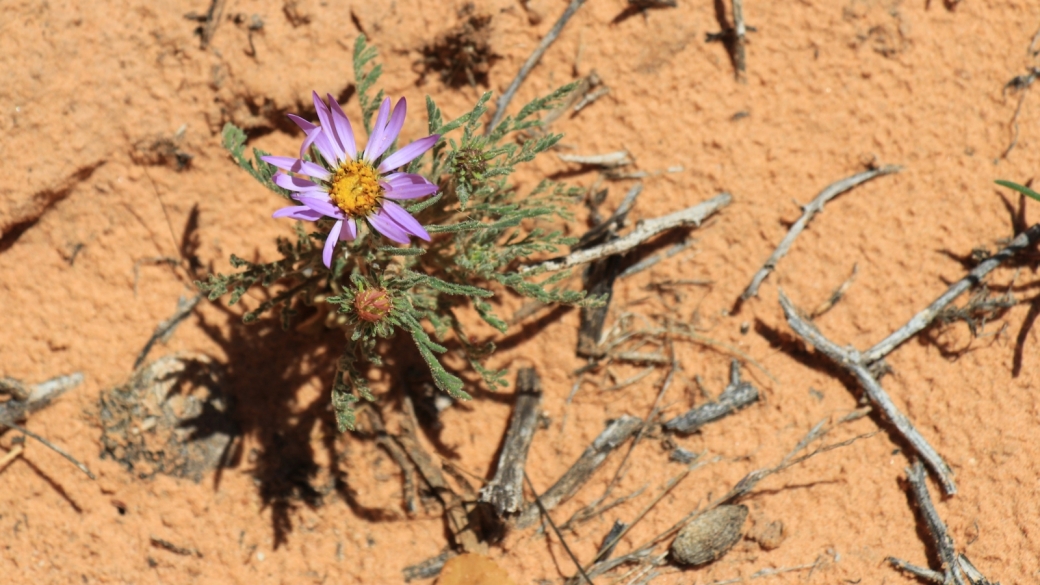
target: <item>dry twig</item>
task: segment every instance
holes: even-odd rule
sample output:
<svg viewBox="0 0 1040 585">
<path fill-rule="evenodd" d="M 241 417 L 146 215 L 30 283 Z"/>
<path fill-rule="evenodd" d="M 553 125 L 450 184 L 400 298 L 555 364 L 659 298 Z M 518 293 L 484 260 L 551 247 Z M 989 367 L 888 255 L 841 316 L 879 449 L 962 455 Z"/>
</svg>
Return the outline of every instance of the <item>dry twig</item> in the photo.
<svg viewBox="0 0 1040 585">
<path fill-rule="evenodd" d="M 754 276 L 750 284 L 742 294 L 740 300 L 745 301 L 757 295 L 759 287 L 762 283 L 774 269 L 782 257 L 787 254 L 796 239 L 816 214 L 822 212 L 824 205 L 834 198 L 860 184 L 879 176 L 890 174 L 900 171 L 902 167 L 889 165 L 852 176 L 832 184 L 819 193 L 813 201 L 803 207 L 803 214 L 791 227 L 774 252 L 766 261 L 762 268 Z"/>
<path fill-rule="evenodd" d="M 1022 251 L 1035 245 L 1040 239 L 1040 224 L 1036 224 L 1013 239 L 1008 246 L 981 263 L 966 276 L 949 287 L 945 292 L 926 308 L 917 314 L 905 325 L 863 353 L 860 358 L 864 364 L 871 364 L 883 358 L 890 352 L 928 326 L 945 307 L 961 294 L 981 282 L 986 275 L 1002 263 Z"/>
<path fill-rule="evenodd" d="M 928 491 L 925 471 L 920 461 L 915 461 L 912 467 L 906 469 L 907 476 L 914 496 L 940 558 L 943 570 L 941 582 L 945 584 L 967 585 L 956 554 L 953 541 L 949 534 L 945 525 L 935 509 Z M 890 557 L 890 562 L 900 568 L 905 569 L 920 576 L 925 576 L 923 571 L 918 572 L 913 569 L 919 569 L 907 563 Z"/>
<path fill-rule="evenodd" d="M 504 116 L 506 109 L 520 86 L 548 48 L 554 42 L 561 32 L 563 28 L 579 8 L 584 4 L 585 0 L 572 0 L 561 16 L 525 62 L 508 88 L 496 102 L 496 111 L 486 129 L 488 135 L 499 123 Z"/>
<path fill-rule="evenodd" d="M 758 400 L 759 394 L 758 390 L 748 382 L 741 381 L 740 374 L 740 362 L 734 358 L 731 363 L 731 379 L 729 384 L 716 401 L 693 409 L 684 414 L 672 419 L 664 424 L 665 429 L 681 433 L 692 433 L 704 425 L 722 418 Z"/>
<path fill-rule="evenodd" d="M 726 192 L 698 205 L 660 217 L 639 222 L 634 230 L 628 234 L 617 239 L 594 247 L 578 250 L 565 257 L 548 260 L 520 268 L 521 274 L 538 271 L 536 273 L 553 272 L 570 268 L 630 250 L 645 241 L 663 232 L 676 227 L 691 225 L 698 226 L 708 217 L 732 202 L 732 196 Z"/>
<path fill-rule="evenodd" d="M 639 418 L 628 415 L 624 415 L 609 424 L 606 428 L 583 453 L 579 458 L 540 498 L 540 505 L 546 510 L 551 510 L 574 494 L 580 486 L 584 484 L 611 452 L 625 441 L 639 428 L 643 421 Z M 540 506 L 528 505 L 515 522 L 516 528 L 523 529 L 534 523 L 538 516 Z"/>
<path fill-rule="evenodd" d="M 897 407 L 868 368 L 867 363 L 854 348 L 843 349 L 822 335 L 814 325 L 805 320 L 781 290 L 779 294 L 780 302 L 789 325 L 802 340 L 814 347 L 833 362 L 857 379 L 871 402 L 879 408 L 901 437 L 908 442 L 925 461 L 939 479 L 945 493 L 952 495 L 957 491 L 952 471 L 945 461 L 903 413 Z"/>
</svg>

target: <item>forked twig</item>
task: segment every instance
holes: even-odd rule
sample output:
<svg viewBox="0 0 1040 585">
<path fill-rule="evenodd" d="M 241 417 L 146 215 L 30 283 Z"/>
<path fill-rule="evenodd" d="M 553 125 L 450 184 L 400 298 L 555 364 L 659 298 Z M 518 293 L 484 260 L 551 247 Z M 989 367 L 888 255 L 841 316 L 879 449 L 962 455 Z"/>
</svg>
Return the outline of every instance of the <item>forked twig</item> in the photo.
<svg viewBox="0 0 1040 585">
<path fill-rule="evenodd" d="M 804 341 L 814 347 L 838 366 L 845 370 L 857 379 L 871 402 L 880 409 L 902 438 L 906 440 L 925 461 L 939 479 L 945 493 L 952 495 L 957 492 L 952 471 L 940 455 L 897 407 L 883 388 L 866 366 L 866 362 L 854 348 L 843 349 L 822 335 L 816 327 L 804 319 L 781 289 L 779 299 L 789 326 Z"/>
<path fill-rule="evenodd" d="M 763 266 L 754 276 L 750 284 L 742 294 L 740 300 L 745 301 L 757 295 L 760 285 L 775 268 L 781 258 L 787 254 L 796 239 L 816 214 L 821 212 L 825 204 L 839 195 L 860 184 L 879 176 L 900 172 L 901 166 L 888 165 L 883 167 L 860 173 L 837 182 L 829 186 L 819 193 L 813 201 L 803 207 L 803 214 L 792 226 L 772 255 L 768 258 Z"/>
</svg>

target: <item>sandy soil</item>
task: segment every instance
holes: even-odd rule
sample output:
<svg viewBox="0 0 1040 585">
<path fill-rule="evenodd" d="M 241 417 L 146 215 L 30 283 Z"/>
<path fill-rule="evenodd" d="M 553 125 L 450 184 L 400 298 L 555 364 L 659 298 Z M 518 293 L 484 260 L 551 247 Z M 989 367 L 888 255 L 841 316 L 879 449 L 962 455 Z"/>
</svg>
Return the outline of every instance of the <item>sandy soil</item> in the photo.
<svg viewBox="0 0 1040 585">
<path fill-rule="evenodd" d="M 228 161 L 218 131 L 227 120 L 249 129 L 252 144 L 274 152 L 293 152 L 301 137 L 284 123 L 283 113 L 306 110 L 311 89 L 350 96 L 350 50 L 360 29 L 381 49 L 386 91 L 418 105 L 430 93 L 449 115 L 464 112 L 484 88 L 451 88 L 421 68 L 421 47 L 457 23 L 456 6 L 429 0 L 370 2 L 230 0 L 210 46 L 203 50 L 188 12 L 205 13 L 208 2 L 0 2 L 0 291 L 0 374 L 34 383 L 79 370 L 87 381 L 26 423 L 85 462 L 99 476 L 95 482 L 35 442 L 0 474 L 0 569 L 7 583 L 397 583 L 404 567 L 440 553 L 448 540 L 437 510 L 406 516 L 397 467 L 373 442 L 334 431 L 325 390 L 339 334 L 283 333 L 274 321 L 243 327 L 239 315 L 262 300 L 255 294 L 231 309 L 204 303 L 151 358 L 176 351 L 201 351 L 223 365 L 241 439 L 238 458 L 198 482 L 161 475 L 141 480 L 110 459 L 102 460 L 97 403 L 103 391 L 126 381 L 141 346 L 191 288 L 183 274 L 157 259 L 175 257 L 189 221 L 197 222 L 195 253 L 204 267 L 227 271 L 229 253 L 272 259 L 275 237 L 292 229 L 269 216 L 281 203 Z M 748 3 L 748 80 L 737 84 L 724 45 L 703 40 L 720 26 L 712 3 L 679 0 L 679 7 L 628 15 L 623 0 L 592 0 L 580 11 L 520 91 L 516 104 L 595 69 L 611 94 L 557 125 L 572 152 L 597 153 L 627 148 L 647 172 L 682 164 L 684 172 L 647 178 L 635 218 L 659 216 L 728 190 L 735 202 L 702 230 L 693 249 L 618 284 L 612 312 L 694 320 L 709 336 L 754 356 L 779 380 L 746 370 L 765 395 L 760 403 L 677 444 L 722 458 L 691 475 L 624 538 L 619 553 L 632 548 L 756 468 L 773 464 L 818 420 L 857 408 L 857 389 L 794 340 L 776 301 L 779 287 L 804 308 L 816 306 L 859 265 L 848 296 L 816 322 L 831 339 L 864 349 L 898 327 L 966 271 L 957 259 L 1013 235 L 1012 217 L 993 179 L 1030 180 L 1040 164 L 1040 96 L 1027 94 L 1018 119 L 1018 144 L 1005 159 L 1018 94 L 1002 95 L 1005 83 L 1040 63 L 1027 52 L 1040 18 L 1034 1 L 964 0 L 951 10 L 940 0 L 814 0 Z M 960 493 L 936 504 L 957 543 L 990 578 L 1008 584 L 1036 583 L 1040 553 L 1040 412 L 1034 264 L 996 270 L 990 286 L 1022 301 L 973 340 L 964 322 L 931 329 L 892 353 L 885 387 L 956 471 Z M 840 439 L 880 429 L 884 432 L 771 477 L 747 501 L 755 525 L 781 519 L 788 535 L 779 548 L 767 552 L 748 539 L 708 568 L 664 575 L 654 583 L 703 583 L 819 561 L 817 569 L 768 578 L 773 583 L 913 583 L 883 562 L 893 554 L 923 565 L 934 559 L 905 488 L 906 451 L 869 416 L 842 430 Z M 648 414 L 665 371 L 613 393 L 601 374 L 584 385 L 568 407 L 579 314 L 568 310 L 532 320 L 503 341 L 495 366 L 535 365 L 543 376 L 548 427 L 535 435 L 528 471 L 537 489 L 547 489 L 612 417 Z M 437 455 L 479 477 L 490 477 L 511 404 L 509 389 L 445 411 Z M 557 0 L 477 2 L 492 17 L 490 89 L 502 90 L 567 3 Z M 679 469 L 658 438 L 641 442 L 618 494 L 648 486 L 641 496 L 565 534 L 579 559 L 590 559 L 615 518 L 630 520 Z M 734 312 L 734 301 L 807 202 L 822 188 L 871 164 L 903 164 L 904 172 L 872 181 L 832 202 L 802 236 L 757 297 Z M 559 583 L 574 570 L 558 541 L 526 531 L 509 535 L 490 555 L 519 583 Z M 702 401 L 695 374 L 715 393 L 726 384 L 730 357 L 693 342 L 675 344 L 684 375 L 663 400 L 669 417 Z M 563 519 L 600 494 L 621 459 L 616 455 L 573 500 L 554 512 Z M 672 278 L 711 279 L 713 286 L 658 296 L 647 285 Z M 574 169 L 550 156 L 523 171 L 520 181 Z M 389 373 L 381 378 L 388 418 L 397 409 Z M 615 207 L 632 181 L 612 182 L 606 209 Z M 422 136 L 426 118 L 412 114 L 402 134 Z M 176 170 L 175 150 L 192 156 L 188 169 Z M 596 174 L 582 171 L 567 180 L 589 186 Z M 505 296 L 499 310 L 508 315 L 522 303 Z M 615 367 L 619 379 L 639 373 L 640 367 Z M 182 548 L 183 555 L 153 544 L 158 538 Z M 387 368 L 398 375 L 408 367 L 403 357 Z M 0 446 L 7 450 L 18 433 L 6 432 Z"/>
</svg>

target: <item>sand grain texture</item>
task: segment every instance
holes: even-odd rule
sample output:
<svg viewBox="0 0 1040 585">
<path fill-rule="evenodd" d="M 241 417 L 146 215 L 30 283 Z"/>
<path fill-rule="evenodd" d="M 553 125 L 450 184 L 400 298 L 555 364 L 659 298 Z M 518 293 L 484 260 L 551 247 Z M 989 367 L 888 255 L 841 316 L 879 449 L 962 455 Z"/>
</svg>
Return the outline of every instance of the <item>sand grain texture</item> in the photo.
<svg viewBox="0 0 1040 585">
<path fill-rule="evenodd" d="M 351 87 L 350 53 L 360 26 L 382 53 L 384 89 L 412 104 L 402 141 L 425 135 L 424 94 L 433 95 L 448 118 L 466 111 L 485 88 L 446 88 L 438 74 L 421 75 L 422 48 L 459 23 L 440 1 L 352 2 L 229 0 L 210 46 L 203 51 L 186 12 L 205 12 L 207 2 L 30 1 L 0 2 L 0 374 L 32 383 L 80 370 L 87 381 L 26 423 L 89 465 L 97 482 L 34 442 L 0 474 L 0 571 L 6 583 L 400 583 L 403 568 L 439 554 L 449 541 L 437 511 L 405 513 L 398 467 L 374 441 L 337 433 L 325 406 L 340 334 L 283 333 L 275 319 L 244 327 L 240 315 L 264 300 L 253 292 L 231 309 L 204 303 L 150 359 L 178 351 L 203 353 L 221 365 L 239 439 L 229 467 L 195 482 L 163 476 L 140 481 L 102 453 L 96 407 L 100 393 L 125 381 L 144 342 L 191 289 L 189 279 L 160 260 L 177 256 L 188 221 L 195 218 L 193 252 L 204 267 L 227 272 L 229 255 L 274 260 L 276 235 L 291 235 L 291 223 L 269 219 L 282 202 L 248 179 L 220 149 L 219 128 L 229 120 L 248 130 L 251 144 L 275 153 L 295 153 L 301 138 L 283 114 L 310 111 L 311 89 L 347 98 L 347 115 L 360 115 Z M 858 407 L 847 383 L 794 342 L 777 301 L 777 287 L 803 308 L 818 307 L 858 263 L 858 277 L 842 301 L 815 322 L 831 340 L 865 349 L 898 327 L 967 271 L 958 259 L 1013 235 L 1009 211 L 1019 200 L 992 180 L 1029 181 L 1040 168 L 1040 93 L 1025 96 L 1016 148 L 1003 160 L 1018 95 L 1001 95 L 1005 82 L 1039 64 L 1026 52 L 1040 19 L 1040 6 L 1025 0 L 970 0 L 948 11 L 940 1 L 850 0 L 748 4 L 747 84 L 737 83 L 723 44 L 703 41 L 720 27 L 711 2 L 679 1 L 678 7 L 625 16 L 623 0 L 587 2 L 520 89 L 513 108 L 565 82 L 595 70 L 612 91 L 556 125 L 570 153 L 631 152 L 638 170 L 686 169 L 648 178 L 630 221 L 664 215 L 728 191 L 734 202 L 695 233 L 696 246 L 616 285 L 608 325 L 620 310 L 695 322 L 709 336 L 755 357 L 780 381 L 743 369 L 762 395 L 758 403 L 675 443 L 691 451 L 722 455 L 720 462 L 695 471 L 621 540 L 615 555 L 624 554 L 757 468 L 773 465 L 820 419 Z M 995 270 L 990 287 L 1023 300 L 973 340 L 963 322 L 924 332 L 886 358 L 895 373 L 882 380 L 893 398 L 955 470 L 960 492 L 935 504 L 957 544 L 990 579 L 1009 585 L 1036 583 L 1040 548 L 1040 356 L 1035 319 L 1036 264 Z M 722 580 L 823 559 L 807 582 L 916 584 L 883 563 L 892 554 L 925 566 L 929 554 L 905 490 L 903 445 L 882 433 L 770 477 L 744 502 L 752 515 L 782 522 L 784 539 L 773 551 L 743 540 L 715 564 L 657 578 L 654 585 Z M 546 321 L 536 336 L 511 332 L 490 367 L 538 367 L 549 426 L 535 433 L 526 469 L 538 490 L 550 486 L 612 418 L 649 414 L 664 372 L 609 394 L 585 383 L 568 408 L 579 316 L 571 310 Z M 465 407 L 441 413 L 443 428 L 426 449 L 480 477 L 491 477 L 512 401 L 479 397 Z M 489 43 L 499 57 L 487 70 L 490 90 L 503 89 L 567 3 L 485 0 L 476 9 L 492 16 Z M 615 496 L 649 486 L 643 495 L 566 533 L 577 557 L 588 561 L 616 518 L 629 522 L 659 487 L 681 470 L 658 438 L 642 439 Z M 754 298 L 732 315 L 733 303 L 809 200 L 822 188 L 871 164 L 899 164 L 906 170 L 864 184 L 828 203 Z M 557 541 L 527 532 L 510 535 L 489 554 L 517 583 L 558 582 L 574 568 Z M 693 375 L 716 393 L 728 384 L 730 356 L 687 342 L 675 343 L 683 371 L 662 403 L 666 420 L 704 402 Z M 560 522 L 601 494 L 621 458 L 616 453 L 578 494 L 553 512 Z M 160 137 L 192 157 L 187 169 L 135 151 Z M 523 186 L 573 168 L 550 154 L 517 174 Z M 649 283 L 686 278 L 715 283 L 660 295 L 647 291 Z M 612 212 L 633 182 L 613 182 L 603 211 Z M 851 423 L 836 440 L 879 429 L 869 416 Z M 802 583 L 807 572 L 771 576 L 770 583 Z M 386 371 L 405 372 L 413 363 L 391 354 Z M 510 315 L 523 301 L 499 297 L 499 314 Z M 643 366 L 618 365 L 618 379 L 634 376 Z M 392 377 L 381 373 L 372 383 L 384 394 Z M 578 236 L 587 228 L 582 214 L 567 230 Z M 582 172 L 567 179 L 588 186 L 596 175 Z M 1029 201 L 1025 219 L 1036 222 L 1038 203 Z M 248 31 L 254 14 L 264 27 Z M 0 437 L 7 450 L 15 432 Z"/>
</svg>

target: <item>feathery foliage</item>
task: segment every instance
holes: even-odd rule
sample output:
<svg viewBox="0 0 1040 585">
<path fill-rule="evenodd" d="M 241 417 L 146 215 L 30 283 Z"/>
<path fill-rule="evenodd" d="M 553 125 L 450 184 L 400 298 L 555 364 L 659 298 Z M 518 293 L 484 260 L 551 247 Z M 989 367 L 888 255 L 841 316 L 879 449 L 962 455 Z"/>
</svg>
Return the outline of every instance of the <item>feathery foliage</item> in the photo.
<svg viewBox="0 0 1040 585">
<path fill-rule="evenodd" d="M 495 350 L 493 342 L 473 342 L 457 315 L 468 307 L 499 332 L 507 331 L 507 323 L 495 314 L 492 297 L 505 289 L 547 303 L 589 303 L 582 292 L 565 289 L 562 274 L 536 280 L 519 272 L 519 261 L 533 254 L 559 252 L 576 241 L 547 226 L 572 219 L 568 209 L 578 198 L 577 190 L 546 180 L 525 193 L 508 180 L 518 164 L 527 162 L 554 146 L 562 136 L 541 129 L 538 114 L 559 106 L 574 86 L 570 85 L 531 102 L 484 134 L 482 125 L 491 95 L 485 92 L 470 111 L 448 122 L 432 98 L 425 98 L 430 133 L 443 136 L 436 146 L 404 170 L 424 175 L 440 187 L 438 194 L 405 207 L 426 227 L 433 240 L 418 247 L 398 248 L 364 230 L 355 241 L 342 243 L 347 253 L 338 254 L 330 270 L 322 264 L 322 245 L 332 221 L 318 220 L 316 233 L 307 233 L 298 222 L 295 241 L 278 240 L 279 261 L 256 264 L 232 255 L 233 274 L 215 274 L 197 285 L 213 300 L 228 295 L 234 305 L 250 287 L 277 287 L 266 302 L 243 316 L 248 323 L 279 307 L 284 328 L 308 306 L 327 313 L 326 323 L 343 328 L 347 336 L 332 386 L 332 402 L 341 431 L 354 428 L 354 402 L 374 399 L 366 379 L 366 369 L 383 365 L 379 341 L 402 331 L 410 335 L 438 387 L 456 398 L 468 398 L 463 379 L 443 365 L 448 343 L 458 345 L 466 359 L 455 367 L 472 369 L 490 389 L 505 386 L 505 371 L 491 370 L 482 363 Z M 372 118 L 384 96 L 382 89 L 372 95 L 382 72 L 375 50 L 360 35 L 354 47 L 353 66 L 357 97 L 366 130 L 371 132 Z M 252 160 L 245 155 L 245 133 L 230 124 L 223 131 L 224 144 L 234 161 L 264 186 L 286 199 L 290 194 L 271 182 L 276 168 L 260 160 L 261 151 L 254 149 Z"/>
</svg>

